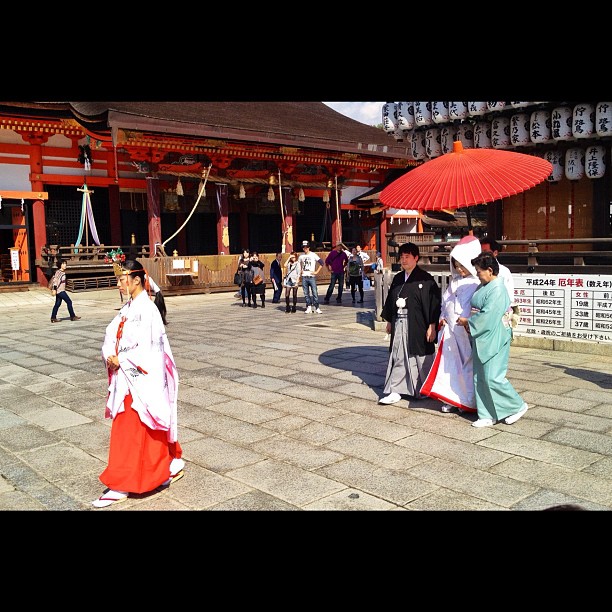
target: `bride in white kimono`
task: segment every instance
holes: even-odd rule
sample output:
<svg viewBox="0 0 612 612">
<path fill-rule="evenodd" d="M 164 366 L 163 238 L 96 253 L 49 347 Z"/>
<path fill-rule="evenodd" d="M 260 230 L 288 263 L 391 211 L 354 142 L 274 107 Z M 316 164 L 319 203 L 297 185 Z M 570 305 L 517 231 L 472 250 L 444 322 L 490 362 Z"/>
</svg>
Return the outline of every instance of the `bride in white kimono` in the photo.
<svg viewBox="0 0 612 612">
<path fill-rule="evenodd" d="M 442 297 L 442 304 L 438 337 L 438 348 L 434 362 L 421 390 L 421 394 L 443 401 L 441 408 L 442 412 L 451 412 L 456 408 L 460 411 L 476 412 L 476 406 L 474 390 L 472 348 L 469 334 L 465 328 L 457 323 L 459 317 L 470 317 L 470 301 L 480 282 L 471 261 L 481 253 L 480 241 L 474 236 L 465 236 L 453 248 L 450 253 L 450 266 L 451 276 L 450 281 Z"/>
</svg>

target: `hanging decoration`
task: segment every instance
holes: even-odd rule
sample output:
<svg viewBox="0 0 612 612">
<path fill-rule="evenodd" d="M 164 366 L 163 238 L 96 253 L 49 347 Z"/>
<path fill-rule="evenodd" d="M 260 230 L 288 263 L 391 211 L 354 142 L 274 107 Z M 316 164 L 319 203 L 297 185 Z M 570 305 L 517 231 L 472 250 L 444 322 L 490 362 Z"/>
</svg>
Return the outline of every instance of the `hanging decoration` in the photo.
<svg viewBox="0 0 612 612">
<path fill-rule="evenodd" d="M 83 192 L 82 203 L 82 208 L 79 232 L 78 236 L 74 243 L 76 246 L 80 245 L 84 233 L 85 237 L 85 245 L 89 247 L 88 236 L 88 227 L 91 232 L 94 243 L 99 246 L 100 242 L 98 235 L 93 213 L 90 196 L 93 191 L 88 189 L 87 185 L 85 182 L 82 187 L 76 190 Z M 73 252 L 78 253 L 78 248 L 75 248 Z"/>
<path fill-rule="evenodd" d="M 322 199 L 324 203 L 329 203 L 330 199 L 329 189 L 325 189 L 323 193 Z"/>
<path fill-rule="evenodd" d="M 198 189 L 198 193 L 199 197 L 206 197 L 206 193 L 205 184 L 203 180 L 201 178 L 200 181 Z"/>
<path fill-rule="evenodd" d="M 305 200 L 305 196 L 304 191 L 302 187 L 300 187 L 298 193 L 298 201 L 300 202 L 304 202 Z"/>
<path fill-rule="evenodd" d="M 279 168 L 278 173 L 278 177 L 279 197 L 281 216 L 281 229 L 282 233 L 281 240 L 281 252 L 284 254 L 286 251 L 286 241 L 285 239 L 288 234 L 288 229 L 286 225 L 286 212 L 284 208 L 283 200 L 282 195 L 282 185 L 281 172 Z"/>
<path fill-rule="evenodd" d="M 0 212 L 2 209 L 2 196 L 0 196 Z"/>
<path fill-rule="evenodd" d="M 188 222 L 195 211 L 198 205 L 203 194 L 205 194 L 205 189 L 206 183 L 212 167 L 212 162 L 206 170 L 202 170 L 202 178 L 205 180 L 202 187 L 191 211 L 184 222 L 179 229 L 162 243 L 162 248 L 182 230 Z"/>
<path fill-rule="evenodd" d="M 180 177 L 179 177 L 177 182 L 176 191 L 177 196 L 183 196 L 184 194 L 183 188 Z"/>
<path fill-rule="evenodd" d="M 274 191 L 272 186 L 270 186 L 268 190 L 267 199 L 267 200 L 271 202 L 275 201 L 275 196 Z"/>
<path fill-rule="evenodd" d="M 25 199 L 21 198 L 21 211 L 23 214 L 24 210 L 24 200 Z"/>
<path fill-rule="evenodd" d="M 245 199 L 246 197 L 246 193 L 245 188 L 242 182 L 239 185 L 239 199 Z"/>
<path fill-rule="evenodd" d="M 337 175 L 334 176 L 335 199 L 336 209 L 337 234 L 337 241 L 342 243 L 342 225 L 341 210 L 339 198 L 338 179 Z"/>
<path fill-rule="evenodd" d="M 91 172 L 91 161 L 92 163 L 91 150 L 89 144 L 89 136 L 87 136 L 87 141 L 85 145 L 79 145 L 79 153 L 78 160 L 84 167 L 87 172 Z"/>
</svg>

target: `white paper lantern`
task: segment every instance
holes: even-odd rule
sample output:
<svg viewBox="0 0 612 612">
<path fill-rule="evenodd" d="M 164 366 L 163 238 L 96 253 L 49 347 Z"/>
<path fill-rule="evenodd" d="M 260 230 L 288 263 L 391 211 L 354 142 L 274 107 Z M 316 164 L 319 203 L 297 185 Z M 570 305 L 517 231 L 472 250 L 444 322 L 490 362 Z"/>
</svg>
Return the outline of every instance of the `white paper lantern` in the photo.
<svg viewBox="0 0 612 612">
<path fill-rule="evenodd" d="M 568 141 L 575 140 L 572 131 L 572 109 L 568 106 L 561 106 L 553 109 L 551 116 L 551 134 L 554 141 Z"/>
<path fill-rule="evenodd" d="M 468 116 L 481 116 L 487 114 L 488 110 L 488 106 L 486 101 L 473 101 L 468 103 Z"/>
<path fill-rule="evenodd" d="M 492 147 L 496 149 L 505 149 L 510 147 L 510 122 L 508 117 L 497 117 L 491 121 L 491 137 Z"/>
<path fill-rule="evenodd" d="M 574 106 L 573 113 L 572 132 L 574 137 L 578 139 L 589 138 L 593 137 L 595 120 L 595 109 L 593 104 L 587 103 L 581 103 Z"/>
<path fill-rule="evenodd" d="M 477 121 L 474 126 L 474 148 L 491 148 L 491 123 L 488 121 Z"/>
<path fill-rule="evenodd" d="M 474 133 L 473 126 L 469 123 L 462 123 L 457 126 L 457 130 L 456 139 L 460 140 L 464 149 L 469 149 L 474 148 Z"/>
<path fill-rule="evenodd" d="M 425 160 L 427 157 L 426 152 L 425 133 L 422 131 L 413 130 L 410 137 L 411 149 L 412 157 L 416 160 Z"/>
<path fill-rule="evenodd" d="M 383 128 L 388 134 L 392 134 L 396 130 L 397 126 L 397 116 L 396 114 L 397 110 L 395 102 L 387 102 L 383 104 L 382 111 L 382 122 Z"/>
<path fill-rule="evenodd" d="M 509 106 L 517 109 L 526 107 L 530 105 L 531 103 L 527 101 L 523 101 L 517 102 L 511 101 L 510 103 L 509 101 Z"/>
<path fill-rule="evenodd" d="M 440 131 L 442 153 L 444 154 L 449 153 L 453 151 L 453 143 L 455 139 L 457 132 L 457 127 L 454 125 L 447 125 L 442 127 Z"/>
<path fill-rule="evenodd" d="M 425 132 L 426 152 L 427 157 L 432 158 L 440 156 L 442 154 L 440 128 L 430 128 Z"/>
<path fill-rule="evenodd" d="M 414 101 L 414 108 L 415 126 L 418 127 L 429 126 L 433 124 L 432 113 L 432 109 L 431 102 L 427 101 Z"/>
<path fill-rule="evenodd" d="M 550 112 L 545 110 L 538 110 L 531 113 L 530 118 L 530 140 L 534 143 L 544 143 L 552 141 L 551 124 L 552 124 Z"/>
<path fill-rule="evenodd" d="M 510 119 L 510 141 L 513 146 L 525 146 L 531 144 L 530 135 L 530 124 L 529 115 L 526 113 L 517 113 L 519 114 L 512 115 Z"/>
<path fill-rule="evenodd" d="M 558 150 L 552 150 L 546 152 L 544 158 L 552 164 L 552 169 L 551 173 L 546 180 L 550 182 L 555 182 L 559 181 L 563 178 L 564 174 L 564 168 L 563 153 Z"/>
<path fill-rule="evenodd" d="M 612 136 L 612 102 L 598 102 L 596 106 L 595 123 L 597 136 L 603 137 L 604 136 Z"/>
<path fill-rule="evenodd" d="M 445 101 L 432 101 L 432 119 L 435 124 L 446 123 L 450 121 L 449 114 L 449 103 Z"/>
<path fill-rule="evenodd" d="M 396 109 L 397 123 L 399 128 L 404 131 L 412 130 L 414 127 L 414 107 L 413 102 L 396 102 Z"/>
<path fill-rule="evenodd" d="M 585 174 L 585 153 L 583 149 L 579 147 L 573 147 L 566 150 L 565 161 L 565 175 L 568 180 L 579 180 L 583 178 Z"/>
<path fill-rule="evenodd" d="M 468 105 L 467 101 L 449 101 L 449 117 L 451 121 L 458 120 L 462 120 L 467 118 L 468 114 Z"/>
<path fill-rule="evenodd" d="M 504 110 L 505 106 L 505 102 L 503 101 L 489 101 L 487 102 L 488 110 L 491 111 L 499 111 Z"/>
<path fill-rule="evenodd" d="M 605 173 L 605 148 L 601 145 L 594 145 L 586 148 L 585 155 L 585 172 L 587 177 L 593 179 L 602 178 Z"/>
</svg>

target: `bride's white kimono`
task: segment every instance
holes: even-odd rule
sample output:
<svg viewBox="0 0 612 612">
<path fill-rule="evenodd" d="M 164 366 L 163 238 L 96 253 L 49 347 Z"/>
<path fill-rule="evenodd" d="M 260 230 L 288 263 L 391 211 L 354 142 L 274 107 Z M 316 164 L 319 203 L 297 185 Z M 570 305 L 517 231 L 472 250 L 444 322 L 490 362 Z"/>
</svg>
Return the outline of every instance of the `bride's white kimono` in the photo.
<svg viewBox="0 0 612 612">
<path fill-rule="evenodd" d="M 480 282 L 470 261 L 481 253 L 480 241 L 475 236 L 465 236 L 452 248 L 450 256 L 451 279 L 442 297 L 441 317 L 445 322 L 438 333 L 438 348 L 433 365 L 421 389 L 421 393 L 467 411 L 476 412 L 473 373 L 472 349 L 469 335 L 465 328 L 456 324 L 458 317 L 469 317 L 471 308 L 470 301 Z M 471 273 L 463 278 L 451 262 L 453 258 Z"/>
<path fill-rule="evenodd" d="M 129 392 L 132 396 L 132 407 L 138 412 L 141 422 L 151 429 L 168 431 L 168 442 L 177 442 L 177 419 L 178 373 L 159 310 L 146 291 L 142 291 L 139 295 L 128 301 L 107 327 L 102 348 L 102 355 L 105 365 L 107 357 L 117 354 L 121 368 L 115 371 L 109 370 L 109 383 L 105 417 L 114 419 L 117 414 L 124 411 L 124 399 Z"/>
</svg>

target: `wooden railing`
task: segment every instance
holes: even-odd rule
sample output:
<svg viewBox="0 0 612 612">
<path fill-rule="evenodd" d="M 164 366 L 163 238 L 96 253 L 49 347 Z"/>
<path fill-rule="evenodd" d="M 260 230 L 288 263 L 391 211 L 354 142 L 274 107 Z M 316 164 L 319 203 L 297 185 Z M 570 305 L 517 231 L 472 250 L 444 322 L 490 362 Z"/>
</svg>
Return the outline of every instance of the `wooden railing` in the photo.
<svg viewBox="0 0 612 612">
<path fill-rule="evenodd" d="M 520 273 L 537 271 L 543 273 L 550 272 L 569 271 L 568 268 L 577 267 L 576 272 L 609 274 L 612 270 L 612 250 L 605 250 L 612 247 L 612 237 L 607 238 L 557 239 L 502 240 L 497 241 L 503 249 L 498 256 L 499 261 L 509 267 L 514 272 Z M 448 270 L 450 253 L 457 241 L 419 241 L 420 263 L 427 271 Z M 389 246 L 388 267 L 398 267 L 399 263 L 394 255 L 397 249 Z M 419 234 L 403 234 L 402 236 L 412 237 Z"/>
</svg>

